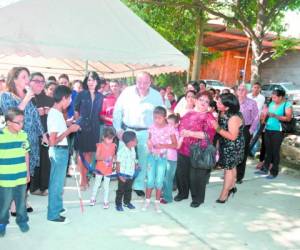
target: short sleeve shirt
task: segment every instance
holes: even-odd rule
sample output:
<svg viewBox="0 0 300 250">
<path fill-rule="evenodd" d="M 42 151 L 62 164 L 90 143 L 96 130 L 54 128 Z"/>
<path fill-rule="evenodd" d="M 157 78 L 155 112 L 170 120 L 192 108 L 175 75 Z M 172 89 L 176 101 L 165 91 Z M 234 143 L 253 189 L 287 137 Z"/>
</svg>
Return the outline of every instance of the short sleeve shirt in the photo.
<svg viewBox="0 0 300 250">
<path fill-rule="evenodd" d="M 48 115 L 47 120 L 48 133 L 57 133 L 58 137 L 59 136 L 67 130 L 67 126 L 64 118 L 63 113 L 54 108 L 51 108 L 49 111 Z M 65 146 L 69 145 L 68 144 L 66 136 L 62 141 L 60 141 L 57 145 Z"/>
<path fill-rule="evenodd" d="M 160 128 L 154 125 L 153 125 L 149 128 L 149 132 L 151 135 L 151 139 L 150 139 L 153 145 L 160 144 L 171 144 L 171 135 L 175 135 L 176 132 L 173 126 L 168 125 L 164 126 L 166 127 Z M 151 153 L 160 155 L 164 154 L 164 156 L 167 152 L 167 149 L 157 149 L 154 148 L 150 149 L 150 151 Z"/>
<path fill-rule="evenodd" d="M 285 112 L 285 110 L 292 107 L 292 104 L 289 102 L 284 102 L 280 104 L 280 105 L 276 107 L 274 102 L 271 102 L 269 106 L 268 112 L 273 113 L 279 116 L 284 116 Z M 266 124 L 266 130 L 278 131 L 282 131 L 282 129 L 281 122 L 277 119 L 273 117 L 269 117 Z"/>
<path fill-rule="evenodd" d="M 104 176 L 110 175 L 112 174 L 113 160 L 113 159 L 115 155 L 116 148 L 116 144 L 112 143 L 111 145 L 106 145 L 103 143 L 99 143 L 96 145 L 97 149 L 97 154 L 98 152 L 100 153 L 99 155 L 101 159 L 105 159 L 103 160 L 98 160 L 96 165 L 96 169 L 100 171 Z"/>
</svg>

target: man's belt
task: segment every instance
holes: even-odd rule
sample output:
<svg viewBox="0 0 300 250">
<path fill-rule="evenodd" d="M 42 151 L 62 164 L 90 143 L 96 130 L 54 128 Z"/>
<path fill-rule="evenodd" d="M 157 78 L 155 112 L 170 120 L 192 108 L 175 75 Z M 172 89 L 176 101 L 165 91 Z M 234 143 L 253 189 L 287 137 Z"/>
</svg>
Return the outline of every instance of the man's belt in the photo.
<svg viewBox="0 0 300 250">
<path fill-rule="evenodd" d="M 148 130 L 148 128 L 134 127 L 128 126 L 124 123 L 122 122 L 121 128 L 124 130 L 130 129 L 136 131 L 141 131 Z"/>
</svg>

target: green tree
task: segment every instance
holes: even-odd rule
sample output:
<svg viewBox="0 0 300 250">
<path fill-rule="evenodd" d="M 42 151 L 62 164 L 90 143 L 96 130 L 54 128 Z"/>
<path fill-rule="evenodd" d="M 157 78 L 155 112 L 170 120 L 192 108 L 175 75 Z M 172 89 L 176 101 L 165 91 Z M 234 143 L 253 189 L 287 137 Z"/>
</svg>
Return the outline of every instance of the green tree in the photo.
<svg viewBox="0 0 300 250">
<path fill-rule="evenodd" d="M 274 47 L 271 51 L 265 48 L 263 43 L 266 33 L 271 30 L 282 31 L 283 29 L 282 18 L 284 13 L 288 10 L 293 10 L 300 9 L 300 0 L 230 0 L 232 1 L 217 0 L 209 1 L 208 5 L 206 0 L 195 0 L 191 1 L 185 0 L 136 0 L 139 2 L 154 4 L 158 6 L 171 6 L 179 8 L 191 8 L 193 9 L 198 8 L 210 14 L 224 19 L 229 25 L 233 25 L 238 28 L 242 29 L 251 42 L 252 51 L 251 76 L 251 82 L 259 81 L 261 76 L 261 65 L 272 58 L 275 58 L 284 53 L 284 51 L 293 47 L 299 42 L 293 41 L 286 42 L 286 39 L 280 38 L 278 42 L 274 43 Z"/>
<path fill-rule="evenodd" d="M 206 14 L 197 7 L 193 7 L 165 5 L 151 5 L 138 2 L 140 1 L 128 0 L 124 0 L 122 1 L 153 28 L 157 31 L 167 40 L 186 55 L 194 60 L 191 62 L 192 68 L 192 74 L 191 79 L 195 80 L 199 79 L 201 63 L 213 59 L 219 55 L 218 53 L 207 53 L 207 49 L 202 46 L 204 30 L 204 26 L 207 20 Z M 174 0 L 167 0 L 167 4 L 171 4 Z M 187 4 L 192 2 L 187 0 Z"/>
</svg>

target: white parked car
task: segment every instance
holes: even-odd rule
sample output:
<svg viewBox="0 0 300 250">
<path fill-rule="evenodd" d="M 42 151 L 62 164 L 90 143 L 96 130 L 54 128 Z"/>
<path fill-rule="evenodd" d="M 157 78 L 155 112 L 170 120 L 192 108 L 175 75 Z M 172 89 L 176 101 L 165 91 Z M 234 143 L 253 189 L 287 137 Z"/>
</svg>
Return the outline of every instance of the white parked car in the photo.
<svg viewBox="0 0 300 250">
<path fill-rule="evenodd" d="M 279 82 L 277 83 L 270 83 L 262 85 L 262 94 L 267 98 L 271 98 L 272 93 L 274 89 L 279 88 L 281 88 L 285 90 L 287 99 L 293 103 L 293 104 L 297 104 L 300 103 L 300 86 L 299 86 L 292 82 Z"/>
<path fill-rule="evenodd" d="M 204 81 L 206 84 L 206 88 L 208 89 L 212 88 L 215 89 L 219 89 L 221 91 L 224 89 L 229 89 L 230 91 L 230 87 L 226 87 L 223 83 L 217 80 L 203 79 L 205 80 L 201 80 Z"/>
</svg>

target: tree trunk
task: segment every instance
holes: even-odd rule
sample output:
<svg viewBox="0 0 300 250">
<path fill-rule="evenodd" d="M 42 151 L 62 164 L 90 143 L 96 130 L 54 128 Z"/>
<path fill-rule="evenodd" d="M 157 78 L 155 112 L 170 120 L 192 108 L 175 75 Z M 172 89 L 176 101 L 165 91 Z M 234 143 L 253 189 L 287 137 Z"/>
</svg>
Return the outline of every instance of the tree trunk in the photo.
<svg viewBox="0 0 300 250">
<path fill-rule="evenodd" d="M 265 24 L 266 20 L 265 13 L 266 5 L 268 1 L 266 0 L 258 0 L 257 2 L 258 6 L 258 10 L 256 24 L 254 29 L 255 37 L 251 37 L 252 41 L 251 46 L 252 44 L 252 54 L 251 75 L 251 84 L 253 84 L 256 82 L 260 82 L 261 80 L 261 76 L 262 54 L 262 44 L 264 36 Z"/>
<path fill-rule="evenodd" d="M 261 80 L 261 58 L 260 58 L 262 51 L 262 42 L 256 39 L 254 39 L 251 41 L 252 49 L 252 53 L 251 72 L 251 84 L 253 84 L 256 82 L 260 82 Z"/>
<path fill-rule="evenodd" d="M 196 21 L 196 39 L 194 53 L 192 68 L 192 73 L 191 80 L 199 80 L 200 78 L 201 65 L 202 57 L 202 48 L 204 32 L 204 22 L 203 13 L 200 11 L 197 16 Z"/>
</svg>

